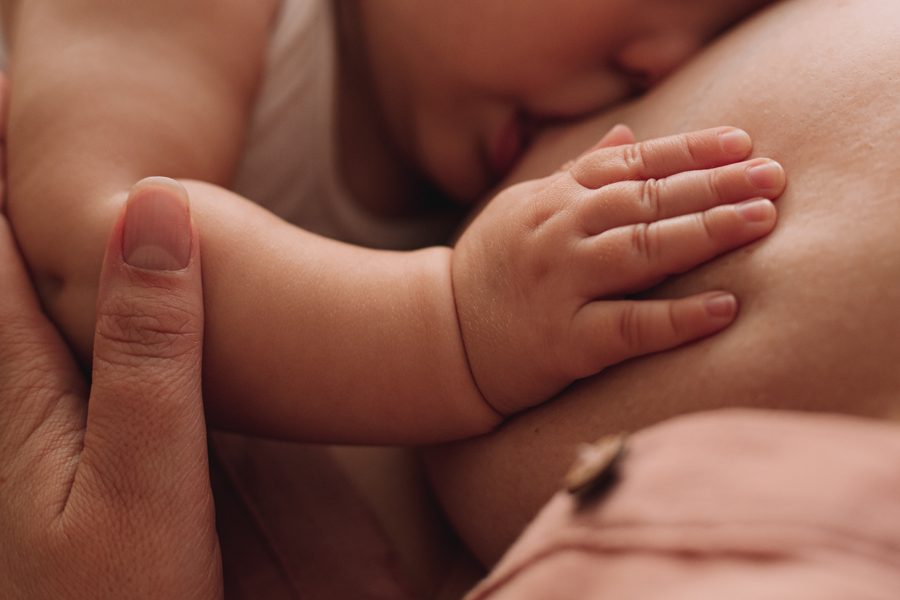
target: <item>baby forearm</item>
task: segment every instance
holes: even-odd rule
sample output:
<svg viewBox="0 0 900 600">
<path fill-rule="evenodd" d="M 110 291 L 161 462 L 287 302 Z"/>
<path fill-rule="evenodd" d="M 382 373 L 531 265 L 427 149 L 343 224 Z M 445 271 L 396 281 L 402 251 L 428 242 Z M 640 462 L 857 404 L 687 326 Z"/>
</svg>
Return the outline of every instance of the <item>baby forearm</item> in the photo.
<svg viewBox="0 0 900 600">
<path fill-rule="evenodd" d="M 202 238 L 208 326 L 205 359 L 206 398 L 213 421 L 222 426 L 311 441 L 428 443 L 484 433 L 500 420 L 485 404 L 471 380 L 459 332 L 450 283 L 450 249 L 438 247 L 410 253 L 374 251 L 328 240 L 293 227 L 260 208 L 212 186 L 188 183 L 194 213 Z"/>
<path fill-rule="evenodd" d="M 204 359 L 205 400 L 212 424 L 243 431 L 308 441 L 375 443 L 431 443 L 483 433 L 499 422 L 499 417 L 488 408 L 472 381 L 462 344 L 450 284 L 450 249 L 433 248 L 411 253 L 373 251 L 321 238 L 290 225 L 258 206 L 220 188 L 197 182 L 185 182 L 201 241 L 207 322 Z M 89 347 L 93 314 L 97 274 L 70 284 L 56 296 L 62 312 L 70 311 L 79 347 Z"/>
</svg>

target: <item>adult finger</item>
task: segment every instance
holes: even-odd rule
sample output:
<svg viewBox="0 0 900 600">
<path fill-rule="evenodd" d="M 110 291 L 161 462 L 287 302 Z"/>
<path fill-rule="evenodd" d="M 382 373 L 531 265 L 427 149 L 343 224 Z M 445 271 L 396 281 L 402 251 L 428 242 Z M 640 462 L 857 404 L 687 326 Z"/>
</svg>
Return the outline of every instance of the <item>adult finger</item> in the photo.
<svg viewBox="0 0 900 600">
<path fill-rule="evenodd" d="M 573 177 L 586 188 L 596 189 L 614 182 L 630 180 L 658 179 L 686 171 L 709 169 L 739 161 L 748 157 L 752 149 L 752 140 L 746 132 L 730 127 L 722 127 L 652 140 L 635 144 L 603 149 L 590 153 L 578 160 L 571 170 Z"/>
<path fill-rule="evenodd" d="M 193 229 L 186 190 L 173 180 L 154 178 L 142 181 L 134 187 L 110 237 L 101 275 L 94 346 L 93 375 L 84 450 L 73 490 L 87 482 L 126 501 L 126 505 L 146 499 L 177 498 L 185 482 L 206 480 L 206 447 L 201 395 L 201 368 L 204 312 L 198 237 Z"/>
<path fill-rule="evenodd" d="M 0 461 L 7 462 L 23 451 L 27 441 L 30 446 L 30 455 L 47 458 L 55 451 L 70 453 L 61 430 L 72 430 L 71 421 L 80 422 L 84 385 L 78 369 L 65 344 L 42 310 L 6 219 L 0 217 L 0 326 Z M 36 475 L 35 462 L 31 460 L 29 469 Z M 47 446 L 51 437 L 52 447 Z"/>
</svg>

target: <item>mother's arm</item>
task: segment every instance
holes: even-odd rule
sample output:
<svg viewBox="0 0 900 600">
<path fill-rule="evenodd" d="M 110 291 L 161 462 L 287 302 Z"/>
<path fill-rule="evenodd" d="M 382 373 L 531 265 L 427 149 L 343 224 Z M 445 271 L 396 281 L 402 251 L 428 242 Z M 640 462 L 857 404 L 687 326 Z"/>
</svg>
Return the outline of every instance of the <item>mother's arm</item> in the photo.
<svg viewBox="0 0 900 600">
<path fill-rule="evenodd" d="M 430 453 L 429 468 L 437 493 L 460 534 L 482 560 L 493 562 L 556 488 L 577 444 L 610 432 L 636 429 L 680 413 L 736 405 L 846 412 L 883 418 L 900 414 L 900 319 L 900 238 L 895 233 L 900 217 L 900 141 L 895 134 L 900 123 L 900 7 L 895 0 L 796 0 L 784 2 L 733 32 L 652 94 L 637 103 L 545 141 L 522 167 L 520 177 L 538 174 L 561 163 L 614 122 L 628 122 L 642 138 L 726 123 L 747 129 L 758 142 L 756 151 L 783 162 L 792 184 L 780 203 L 780 228 L 762 243 L 737 251 L 658 289 L 657 296 L 683 295 L 714 287 L 733 290 L 742 301 L 742 316 L 729 332 L 677 351 L 633 361 L 568 390 L 558 401 L 522 416 L 494 435 Z"/>
</svg>

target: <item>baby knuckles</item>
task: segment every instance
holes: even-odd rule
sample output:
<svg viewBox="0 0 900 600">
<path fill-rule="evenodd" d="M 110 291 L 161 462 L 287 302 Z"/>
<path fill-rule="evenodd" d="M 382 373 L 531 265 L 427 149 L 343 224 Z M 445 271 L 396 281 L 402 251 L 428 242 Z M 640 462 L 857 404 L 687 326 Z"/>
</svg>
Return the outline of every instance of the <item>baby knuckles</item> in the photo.
<svg viewBox="0 0 900 600">
<path fill-rule="evenodd" d="M 747 132 L 729 127 L 721 127 L 686 134 L 682 134 L 613 148 L 604 148 L 590 153 L 578 160 L 571 170 L 573 177 L 584 187 L 595 189 L 616 181 L 648 179 L 658 179 L 686 171 L 714 168 L 743 160 L 749 155 L 752 148 L 752 140 Z"/>
</svg>

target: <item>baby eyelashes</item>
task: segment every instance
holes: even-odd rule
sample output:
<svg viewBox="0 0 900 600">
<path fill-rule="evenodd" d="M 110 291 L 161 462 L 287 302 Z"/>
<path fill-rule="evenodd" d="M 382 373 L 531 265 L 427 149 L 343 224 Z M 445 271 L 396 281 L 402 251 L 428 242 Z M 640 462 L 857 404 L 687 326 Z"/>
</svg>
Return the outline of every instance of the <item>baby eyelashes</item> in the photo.
<svg viewBox="0 0 900 600">
<path fill-rule="evenodd" d="M 620 298 L 653 287 L 670 275 L 685 272 L 720 255 L 764 237 L 773 230 L 777 217 L 773 200 L 782 194 L 787 180 L 780 164 L 765 158 L 748 159 L 753 145 L 748 133 L 727 126 L 635 144 L 630 129 L 618 127 L 602 143 L 553 176 L 519 185 L 500 194 L 466 232 L 454 253 L 454 284 L 463 340 L 477 384 L 493 408 L 508 414 L 549 398 L 576 379 L 591 375 L 629 358 L 673 348 L 719 331 L 735 320 L 738 300 L 726 291 L 714 290 L 685 298 L 668 300 L 624 300 Z"/>
</svg>

